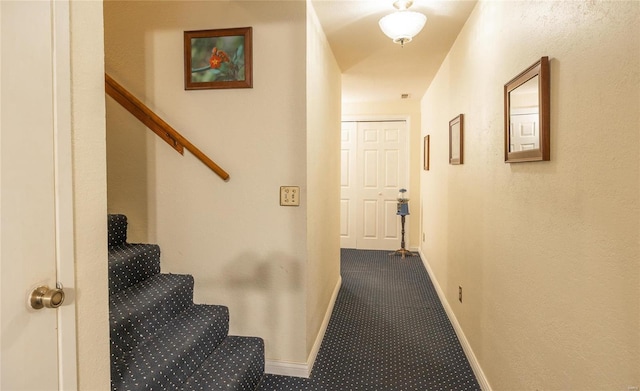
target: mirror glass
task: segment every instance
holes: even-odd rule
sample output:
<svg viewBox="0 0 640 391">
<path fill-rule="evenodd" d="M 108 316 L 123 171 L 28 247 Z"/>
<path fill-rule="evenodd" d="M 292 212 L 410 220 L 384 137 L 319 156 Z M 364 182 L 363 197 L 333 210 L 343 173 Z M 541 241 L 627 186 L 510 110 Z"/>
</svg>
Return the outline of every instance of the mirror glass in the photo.
<svg viewBox="0 0 640 391">
<path fill-rule="evenodd" d="M 545 161 L 550 160 L 550 95 L 549 64 L 548 57 L 542 57 L 540 60 L 522 72 L 504 86 L 505 112 L 505 162 L 512 162 Z"/>
<path fill-rule="evenodd" d="M 510 106 L 509 110 L 510 122 L 510 133 L 509 152 L 539 149 L 539 104 L 538 83 L 539 77 L 537 75 L 510 92 Z"/>
<path fill-rule="evenodd" d="M 449 122 L 449 163 L 454 165 L 463 164 L 463 157 L 464 153 L 463 149 L 464 119 L 464 114 L 460 114 L 450 121 Z"/>
<path fill-rule="evenodd" d="M 451 159 L 454 160 L 459 160 L 460 156 L 460 151 L 458 147 L 457 147 L 460 143 L 460 127 L 459 123 L 456 123 L 452 125 L 451 130 L 451 142 L 452 146 L 451 151 Z"/>
</svg>

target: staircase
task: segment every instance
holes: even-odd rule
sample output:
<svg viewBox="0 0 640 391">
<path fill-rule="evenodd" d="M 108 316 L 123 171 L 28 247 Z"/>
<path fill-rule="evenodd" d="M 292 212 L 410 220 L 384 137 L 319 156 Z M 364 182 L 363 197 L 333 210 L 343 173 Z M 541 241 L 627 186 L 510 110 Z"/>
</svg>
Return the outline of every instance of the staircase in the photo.
<svg viewBox="0 0 640 391">
<path fill-rule="evenodd" d="M 264 374 L 264 344 L 261 338 L 229 336 L 229 309 L 225 306 L 193 304 L 193 276 L 160 273 L 160 249 L 157 245 L 127 243 L 127 218 L 123 215 L 108 215 L 110 325 L 111 357 L 111 390 L 256 390 Z"/>
</svg>

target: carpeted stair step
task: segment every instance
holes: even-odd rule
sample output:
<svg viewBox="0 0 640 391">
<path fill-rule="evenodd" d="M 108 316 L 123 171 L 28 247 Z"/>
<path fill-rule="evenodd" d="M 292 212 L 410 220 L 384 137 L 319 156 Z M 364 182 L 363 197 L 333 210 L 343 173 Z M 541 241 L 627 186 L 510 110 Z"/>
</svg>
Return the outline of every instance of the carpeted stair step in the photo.
<svg viewBox="0 0 640 391">
<path fill-rule="evenodd" d="M 209 391 L 213 390 L 236 391 L 251 391 L 256 389 L 264 373 L 264 343 L 262 338 L 229 336 L 223 342 L 204 363 L 186 382 L 180 390 L 189 391 Z"/>
<path fill-rule="evenodd" d="M 111 354 L 117 356 L 125 354 L 135 348 L 137 344 L 150 336 L 170 322 L 179 314 L 192 305 L 194 279 L 191 275 L 163 274 L 158 274 L 110 297 L 110 322 Z"/>
<path fill-rule="evenodd" d="M 122 243 L 117 245 L 109 247 L 108 257 L 109 265 L 109 291 L 110 295 L 115 294 L 149 278 L 160 273 L 160 249 L 158 245 L 148 244 L 136 244 Z"/>
<path fill-rule="evenodd" d="M 128 390 L 255 390 L 264 375 L 264 344 L 261 338 L 245 337 L 229 337 L 229 312 L 226 306 L 198 305 L 193 303 L 194 278 L 190 275 L 160 274 L 160 249 L 157 245 L 127 243 L 127 216 L 114 214 L 108 216 L 110 327 L 111 351 L 111 387 L 113 391 Z"/>
<path fill-rule="evenodd" d="M 127 236 L 127 226 L 128 224 L 126 216 L 121 214 L 108 214 L 108 245 L 109 247 L 118 245 L 126 242 Z"/>
<path fill-rule="evenodd" d="M 114 362 L 112 356 L 112 390 L 177 390 L 202 364 L 205 360 L 227 336 L 229 315 L 227 307 L 208 305 L 192 305 L 163 328 L 154 333 L 150 339 L 139 345 L 133 351 Z"/>
</svg>

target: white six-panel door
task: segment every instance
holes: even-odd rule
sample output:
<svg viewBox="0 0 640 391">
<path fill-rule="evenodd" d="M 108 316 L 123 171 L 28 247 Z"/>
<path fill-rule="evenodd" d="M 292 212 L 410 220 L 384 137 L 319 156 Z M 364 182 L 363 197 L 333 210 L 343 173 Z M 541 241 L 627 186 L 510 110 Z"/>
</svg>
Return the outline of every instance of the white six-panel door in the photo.
<svg viewBox="0 0 640 391">
<path fill-rule="evenodd" d="M 341 246 L 347 248 L 393 250 L 399 248 L 401 232 L 399 218 L 396 214 L 397 190 L 408 187 L 408 153 L 406 121 L 380 121 L 378 122 L 344 122 L 342 133 L 342 151 Z"/>
<path fill-rule="evenodd" d="M 357 122 L 342 122 L 341 145 L 341 227 L 340 231 L 342 248 L 356 248 L 356 203 L 357 199 L 356 178 Z"/>
<path fill-rule="evenodd" d="M 511 143 L 510 148 L 510 152 L 516 152 L 528 150 L 539 149 L 539 126 L 538 122 L 539 116 L 537 112 L 525 112 L 511 115 L 510 134 Z"/>
<path fill-rule="evenodd" d="M 0 299 L 1 303 L 0 318 L 2 332 L 0 336 L 0 390 L 76 390 L 75 314 L 72 294 L 75 280 L 73 255 L 71 155 L 69 3 L 63 0 L 39 1 L 1 1 L 0 6 L 0 104 Z M 28 301 L 29 293 L 38 286 L 56 287 L 59 282 L 64 284 L 68 296 L 61 308 L 32 309 Z"/>
</svg>

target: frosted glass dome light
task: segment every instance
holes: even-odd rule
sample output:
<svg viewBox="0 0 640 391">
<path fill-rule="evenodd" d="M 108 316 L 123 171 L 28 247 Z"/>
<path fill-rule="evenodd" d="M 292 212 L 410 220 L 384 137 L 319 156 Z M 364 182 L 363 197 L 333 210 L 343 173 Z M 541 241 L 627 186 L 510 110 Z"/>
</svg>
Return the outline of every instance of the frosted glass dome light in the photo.
<svg viewBox="0 0 640 391">
<path fill-rule="evenodd" d="M 402 46 L 406 43 L 411 41 L 413 37 L 419 33 L 423 28 L 426 22 L 427 18 L 424 14 L 407 10 L 412 5 L 412 1 L 408 1 L 398 0 L 392 5 L 399 10 L 394 13 L 387 15 L 380 19 L 379 25 L 384 34 L 393 40 L 394 43 L 398 43 Z"/>
</svg>

